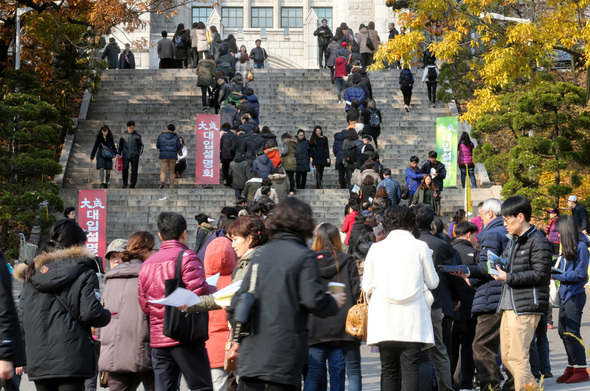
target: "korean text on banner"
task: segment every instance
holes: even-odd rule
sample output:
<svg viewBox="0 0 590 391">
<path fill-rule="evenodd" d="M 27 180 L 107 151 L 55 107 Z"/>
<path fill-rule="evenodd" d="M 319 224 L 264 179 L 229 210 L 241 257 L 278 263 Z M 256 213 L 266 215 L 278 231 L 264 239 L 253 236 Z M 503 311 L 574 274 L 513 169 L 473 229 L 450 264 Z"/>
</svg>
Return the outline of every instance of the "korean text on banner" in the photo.
<svg viewBox="0 0 590 391">
<path fill-rule="evenodd" d="M 438 117 L 436 125 L 436 150 L 438 157 L 437 159 L 444 164 L 447 172 L 446 178 L 444 180 L 443 185 L 446 187 L 456 186 L 457 172 L 458 145 L 457 144 L 458 121 L 457 117 Z"/>
<path fill-rule="evenodd" d="M 95 256 L 104 257 L 106 249 L 106 234 L 107 212 L 107 194 L 106 190 L 79 190 L 78 197 L 78 224 L 87 234 L 87 240 L 85 245 Z"/>
<path fill-rule="evenodd" d="M 196 141 L 196 184 L 219 184 L 220 178 L 220 115 L 214 114 L 197 114 Z"/>
</svg>

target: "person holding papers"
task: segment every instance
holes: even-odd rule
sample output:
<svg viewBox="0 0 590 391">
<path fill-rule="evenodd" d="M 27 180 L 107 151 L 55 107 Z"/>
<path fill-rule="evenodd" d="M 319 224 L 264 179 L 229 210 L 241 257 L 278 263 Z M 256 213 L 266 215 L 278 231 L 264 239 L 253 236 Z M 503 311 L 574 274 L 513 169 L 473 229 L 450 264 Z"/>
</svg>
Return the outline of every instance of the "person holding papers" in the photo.
<svg viewBox="0 0 590 391">
<path fill-rule="evenodd" d="M 212 389 L 212 382 L 205 342 L 189 344 L 184 344 L 168 337 L 163 334 L 163 330 L 165 309 L 163 305 L 149 302 L 151 300 L 161 300 L 165 295 L 165 280 L 174 279 L 178 255 L 183 251 L 181 271 L 181 277 L 187 289 L 198 295 L 204 295 L 212 293 L 216 290 L 215 286 L 210 286 L 206 281 L 202 264 L 194 252 L 187 247 L 187 224 L 185 219 L 181 214 L 172 212 L 162 212 L 158 217 L 157 223 L 159 232 L 159 236 L 162 241 L 159 251 L 144 262 L 139 272 L 139 282 L 138 286 L 139 302 L 142 309 L 149 317 L 150 325 L 150 345 L 152 349 L 152 362 L 155 375 L 155 389 L 163 391 L 177 391 L 178 376 L 182 372 L 191 390 Z"/>
</svg>

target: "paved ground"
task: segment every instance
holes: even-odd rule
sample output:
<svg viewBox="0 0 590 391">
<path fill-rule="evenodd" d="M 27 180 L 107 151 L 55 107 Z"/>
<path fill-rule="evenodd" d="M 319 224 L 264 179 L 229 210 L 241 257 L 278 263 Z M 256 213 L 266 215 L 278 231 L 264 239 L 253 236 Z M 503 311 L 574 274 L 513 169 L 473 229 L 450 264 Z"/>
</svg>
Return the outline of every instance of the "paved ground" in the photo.
<svg viewBox="0 0 590 391">
<path fill-rule="evenodd" d="M 590 390 L 590 382 L 573 385 L 556 384 L 555 379 L 562 374 L 567 364 L 567 359 L 564 347 L 559 336 L 556 328 L 548 331 L 548 336 L 550 344 L 550 360 L 554 377 L 544 381 L 544 391 L 586 391 Z M 380 363 L 378 353 L 371 353 L 369 346 L 362 346 L 361 350 L 362 360 L 363 386 L 363 391 L 376 391 L 380 390 Z M 590 342 L 590 307 L 584 311 L 582 327 L 582 336 L 585 340 Z M 26 391 L 35 391 L 34 384 L 27 379 L 25 374 L 21 386 L 21 390 Z M 21 284 L 15 283 L 14 289 L 15 297 L 18 295 L 18 290 Z M 187 391 L 186 383 L 182 382 L 181 391 Z M 557 319 L 558 310 L 554 308 L 554 319 Z"/>
</svg>

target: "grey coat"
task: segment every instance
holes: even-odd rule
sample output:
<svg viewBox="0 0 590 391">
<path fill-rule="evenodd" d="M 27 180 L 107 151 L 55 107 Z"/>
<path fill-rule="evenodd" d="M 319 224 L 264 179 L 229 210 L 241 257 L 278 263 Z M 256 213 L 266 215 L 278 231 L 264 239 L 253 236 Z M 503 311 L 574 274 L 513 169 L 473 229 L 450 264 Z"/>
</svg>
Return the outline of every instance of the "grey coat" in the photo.
<svg viewBox="0 0 590 391">
<path fill-rule="evenodd" d="M 100 329 L 101 351 L 98 365 L 100 371 L 134 373 L 152 371 L 149 325 L 148 316 L 143 313 L 138 301 L 138 274 L 142 264 L 142 260 L 134 259 L 127 262 L 121 263 L 105 274 L 104 302 L 106 307 L 113 313 L 110 324 Z"/>
<path fill-rule="evenodd" d="M 329 56 L 326 65 L 329 66 L 333 66 L 335 65 L 335 61 L 337 57 L 337 52 L 340 48 L 342 46 L 338 42 L 334 42 L 329 44 L 326 51 L 328 56 Z"/>
<path fill-rule="evenodd" d="M 159 59 L 173 58 L 174 48 L 174 46 L 173 41 L 167 38 L 162 38 L 157 44 L 157 51 Z"/>
</svg>

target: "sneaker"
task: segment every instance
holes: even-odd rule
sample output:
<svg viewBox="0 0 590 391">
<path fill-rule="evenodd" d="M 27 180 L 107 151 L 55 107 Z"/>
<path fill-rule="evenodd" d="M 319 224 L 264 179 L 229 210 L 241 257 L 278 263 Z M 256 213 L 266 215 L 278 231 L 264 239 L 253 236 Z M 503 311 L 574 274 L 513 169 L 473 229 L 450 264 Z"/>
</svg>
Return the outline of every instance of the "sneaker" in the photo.
<svg viewBox="0 0 590 391">
<path fill-rule="evenodd" d="M 404 107 L 406 112 L 409 112 L 410 111 L 408 105 L 405 105 Z"/>
<path fill-rule="evenodd" d="M 547 327 L 547 329 L 554 329 L 554 326 L 552 324 L 548 324 Z"/>
<path fill-rule="evenodd" d="M 552 376 L 554 375 L 550 372 L 546 373 L 542 375 L 544 379 L 545 378 L 546 379 L 554 377 Z"/>
<path fill-rule="evenodd" d="M 127 188 L 127 185 L 123 185 L 122 188 L 125 189 Z"/>
<path fill-rule="evenodd" d="M 289 192 L 289 196 L 293 196 L 294 194 L 294 192 Z"/>
<path fill-rule="evenodd" d="M 433 103 L 432 106 L 432 108 L 436 108 L 436 104 Z"/>
</svg>

